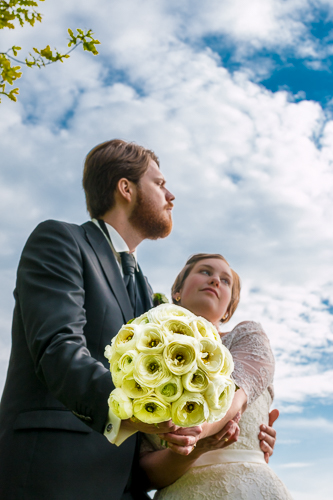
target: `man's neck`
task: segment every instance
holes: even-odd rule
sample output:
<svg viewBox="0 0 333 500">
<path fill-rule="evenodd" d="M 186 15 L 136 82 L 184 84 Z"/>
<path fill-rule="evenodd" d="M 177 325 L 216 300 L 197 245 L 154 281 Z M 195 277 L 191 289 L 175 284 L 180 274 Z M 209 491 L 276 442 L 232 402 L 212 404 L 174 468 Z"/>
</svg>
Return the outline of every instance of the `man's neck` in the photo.
<svg viewBox="0 0 333 500">
<path fill-rule="evenodd" d="M 114 228 L 125 241 L 128 247 L 130 252 L 133 252 L 137 247 L 144 239 L 138 232 L 129 222 L 127 217 L 121 214 L 117 213 L 109 212 L 102 217 L 103 220 Z"/>
</svg>

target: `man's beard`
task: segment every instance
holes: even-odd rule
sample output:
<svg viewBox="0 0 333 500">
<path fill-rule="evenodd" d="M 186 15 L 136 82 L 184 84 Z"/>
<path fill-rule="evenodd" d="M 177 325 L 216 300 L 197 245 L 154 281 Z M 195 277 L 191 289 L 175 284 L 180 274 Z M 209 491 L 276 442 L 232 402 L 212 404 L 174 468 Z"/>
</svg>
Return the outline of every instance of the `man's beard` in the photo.
<svg viewBox="0 0 333 500">
<path fill-rule="evenodd" d="M 158 212 L 153 202 L 148 199 L 147 198 L 142 190 L 138 186 L 136 203 L 130 216 L 129 221 L 133 227 L 140 232 L 141 236 L 145 239 L 154 239 L 163 238 L 169 235 L 172 229 L 172 224 L 171 211 L 167 211 L 163 208 L 163 212 Z"/>
</svg>

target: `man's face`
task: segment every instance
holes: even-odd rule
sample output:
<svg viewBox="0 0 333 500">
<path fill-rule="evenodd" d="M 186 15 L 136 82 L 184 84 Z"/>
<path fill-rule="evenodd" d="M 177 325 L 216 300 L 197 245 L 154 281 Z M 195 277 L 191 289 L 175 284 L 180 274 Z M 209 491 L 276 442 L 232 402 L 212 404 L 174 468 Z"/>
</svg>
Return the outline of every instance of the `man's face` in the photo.
<svg viewBox="0 0 333 500">
<path fill-rule="evenodd" d="M 171 232 L 172 226 L 172 211 L 173 205 L 172 201 L 176 198 L 165 188 L 165 179 L 155 162 L 151 160 L 147 170 L 140 180 L 136 187 L 136 201 L 129 219 L 130 223 L 141 232 L 142 238 L 153 239 L 166 237 Z"/>
</svg>

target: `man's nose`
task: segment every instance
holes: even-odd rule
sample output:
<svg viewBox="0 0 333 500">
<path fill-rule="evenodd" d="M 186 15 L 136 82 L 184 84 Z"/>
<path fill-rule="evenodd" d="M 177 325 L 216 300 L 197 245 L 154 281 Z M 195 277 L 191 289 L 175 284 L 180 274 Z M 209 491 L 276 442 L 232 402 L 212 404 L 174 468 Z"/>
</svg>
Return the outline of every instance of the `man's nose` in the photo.
<svg viewBox="0 0 333 500">
<path fill-rule="evenodd" d="M 172 202 L 175 198 L 175 197 L 170 191 L 166 189 L 166 198 L 168 202 Z"/>
</svg>

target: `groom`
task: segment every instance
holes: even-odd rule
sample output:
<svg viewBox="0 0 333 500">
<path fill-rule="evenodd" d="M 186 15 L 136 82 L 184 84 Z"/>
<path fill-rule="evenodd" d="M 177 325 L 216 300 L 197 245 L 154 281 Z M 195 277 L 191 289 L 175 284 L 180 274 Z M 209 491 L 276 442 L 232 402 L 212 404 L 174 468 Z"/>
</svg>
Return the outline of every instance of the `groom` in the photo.
<svg viewBox="0 0 333 500">
<path fill-rule="evenodd" d="M 92 220 L 80 226 L 56 221 L 44 221 L 33 232 L 25 245 L 18 268 L 12 334 L 12 349 L 6 383 L 0 407 L 0 497 L 9 500 L 94 500 L 98 497 L 113 500 L 143 499 L 144 479 L 137 469 L 140 434 L 135 431 L 161 434 L 175 431 L 176 427 L 169 421 L 158 426 L 120 421 L 108 410 L 107 399 L 113 388 L 107 361 L 104 357 L 104 348 L 123 324 L 151 307 L 151 290 L 136 260 L 135 250 L 142 240 L 167 237 L 172 227 L 172 211 L 174 196 L 168 191 L 155 154 L 141 146 L 115 139 L 96 146 L 86 157 L 83 181 L 88 210 Z M 172 434 L 174 442 L 185 449 L 195 443 L 195 437 Z"/>
</svg>

